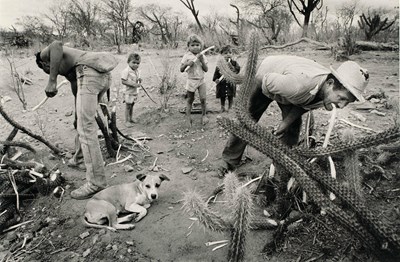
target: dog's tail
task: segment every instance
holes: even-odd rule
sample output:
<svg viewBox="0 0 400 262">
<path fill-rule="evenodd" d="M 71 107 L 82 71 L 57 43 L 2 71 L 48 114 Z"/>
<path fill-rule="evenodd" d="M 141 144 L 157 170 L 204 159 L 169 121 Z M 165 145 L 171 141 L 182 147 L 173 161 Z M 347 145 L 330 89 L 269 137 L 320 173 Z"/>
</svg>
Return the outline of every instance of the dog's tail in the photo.
<svg viewBox="0 0 400 262">
<path fill-rule="evenodd" d="M 82 218 L 83 224 L 87 227 L 91 227 L 101 229 L 107 229 L 114 232 L 118 231 L 114 228 L 110 226 L 102 225 L 89 222 L 86 217 L 84 217 Z"/>
</svg>

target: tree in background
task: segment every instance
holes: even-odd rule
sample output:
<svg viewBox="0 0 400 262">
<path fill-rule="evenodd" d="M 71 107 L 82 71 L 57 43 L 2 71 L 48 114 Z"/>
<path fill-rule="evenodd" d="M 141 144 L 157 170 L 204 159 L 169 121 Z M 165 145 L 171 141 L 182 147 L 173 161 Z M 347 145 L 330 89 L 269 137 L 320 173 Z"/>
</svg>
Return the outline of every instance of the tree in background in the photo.
<svg viewBox="0 0 400 262">
<path fill-rule="evenodd" d="M 240 0 L 241 4 L 246 11 L 247 17 L 246 21 L 257 28 L 261 31 L 268 42 L 270 44 L 276 43 L 279 35 L 282 29 L 289 30 L 290 25 L 292 20 L 289 13 L 286 11 L 285 0 Z"/>
<path fill-rule="evenodd" d="M 199 10 L 196 10 L 195 6 L 194 5 L 194 0 L 185 0 L 187 1 L 180 0 L 184 5 L 184 6 L 190 10 L 194 17 L 199 29 L 202 34 L 204 34 L 204 30 L 200 22 L 198 17 L 199 15 Z"/>
<path fill-rule="evenodd" d="M 334 55 L 336 60 L 340 60 L 342 56 L 345 58 L 357 52 L 358 52 L 355 41 L 355 32 L 354 34 L 355 29 L 353 25 L 355 15 L 359 12 L 359 0 L 353 0 L 351 1 L 345 2 L 338 8 L 336 12 L 338 28 L 341 33 L 338 35 L 342 36 L 338 38 L 338 42 L 337 44 L 339 49 Z"/>
<path fill-rule="evenodd" d="M 364 12 L 360 17 L 360 20 L 358 20 L 358 24 L 360 28 L 364 31 L 366 40 L 369 41 L 376 35 L 380 32 L 389 29 L 394 24 L 397 19 L 396 18 L 392 21 L 389 21 L 389 18 L 387 17 L 381 21 L 381 17 L 380 10 L 371 10 L 373 11 L 368 10 L 368 12 L 367 17 Z"/>
<path fill-rule="evenodd" d="M 59 37 L 61 41 L 68 36 L 70 32 L 69 27 L 68 7 L 68 3 L 64 1 L 60 1 L 53 3 L 53 5 L 49 7 L 49 12 L 46 14 L 44 14 L 45 18 L 46 18 L 52 23 L 53 27 L 57 32 L 57 34 Z"/>
<path fill-rule="evenodd" d="M 101 9 L 98 2 L 94 1 L 87 1 L 71 0 L 68 7 L 69 25 L 78 38 L 78 42 L 81 42 L 86 45 L 90 47 L 90 40 L 95 37 L 99 28 L 100 22 L 99 23 L 100 13 Z"/>
<path fill-rule="evenodd" d="M 329 41 L 328 37 L 333 35 L 329 33 L 328 25 L 329 24 L 327 20 L 329 8 L 326 5 L 326 8 L 324 9 L 317 10 L 314 14 L 309 26 L 309 36 L 310 34 L 314 36 L 315 40 L 319 41 L 328 40 L 327 42 L 330 42 Z"/>
<path fill-rule="evenodd" d="M 311 16 L 311 13 L 316 9 L 318 10 L 322 8 L 323 4 L 323 0 L 287 0 L 288 5 L 291 13 L 297 23 L 303 30 L 302 37 L 307 37 L 308 35 L 308 28 Z M 294 11 L 294 8 L 302 15 L 304 16 L 303 24 L 300 23 Z"/>
<path fill-rule="evenodd" d="M 152 23 L 153 27 L 149 32 L 154 35 L 160 36 L 163 44 L 167 44 L 169 43 L 174 47 L 176 41 L 178 29 L 183 22 L 179 19 L 179 15 L 173 15 L 171 7 L 161 7 L 155 4 L 151 4 L 139 7 L 139 12 L 143 18 L 147 20 Z"/>
<path fill-rule="evenodd" d="M 32 39 L 37 38 L 41 39 L 41 41 L 45 43 L 50 41 L 53 36 L 52 32 L 53 30 L 52 28 L 48 26 L 44 23 L 43 19 L 37 16 L 31 16 L 27 15 L 29 16 L 24 16 L 18 19 L 17 25 L 21 26 L 25 38 Z"/>
<path fill-rule="evenodd" d="M 133 23 L 129 19 L 130 14 L 132 13 L 132 9 L 131 0 L 102 0 L 105 5 L 103 9 L 105 16 L 112 21 L 115 33 L 117 37 L 115 38 L 121 39 L 124 44 L 129 44 L 128 33 L 129 26 Z M 118 41 L 117 43 L 122 42 Z"/>
</svg>

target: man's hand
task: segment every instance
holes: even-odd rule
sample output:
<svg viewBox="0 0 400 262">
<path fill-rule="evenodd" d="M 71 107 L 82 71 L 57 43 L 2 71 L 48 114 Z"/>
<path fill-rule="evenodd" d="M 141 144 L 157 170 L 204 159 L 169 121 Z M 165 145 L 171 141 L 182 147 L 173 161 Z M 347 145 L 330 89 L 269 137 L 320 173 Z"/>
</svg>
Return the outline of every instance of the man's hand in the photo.
<svg viewBox="0 0 400 262">
<path fill-rule="evenodd" d="M 282 138 L 288 126 L 286 126 L 286 124 L 281 123 L 278 127 L 273 133 L 278 139 Z"/>
<path fill-rule="evenodd" d="M 50 97 L 54 97 L 57 94 L 58 90 L 57 91 L 56 83 L 54 82 L 49 82 L 45 90 L 46 96 L 52 98 Z"/>
</svg>

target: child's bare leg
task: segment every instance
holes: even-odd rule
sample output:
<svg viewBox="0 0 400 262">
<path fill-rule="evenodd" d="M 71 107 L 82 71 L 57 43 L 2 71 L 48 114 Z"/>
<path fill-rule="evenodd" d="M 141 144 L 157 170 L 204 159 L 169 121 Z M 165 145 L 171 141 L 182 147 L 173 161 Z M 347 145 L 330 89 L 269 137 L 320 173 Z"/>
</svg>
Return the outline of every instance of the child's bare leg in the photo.
<svg viewBox="0 0 400 262">
<path fill-rule="evenodd" d="M 208 123 L 209 121 L 206 115 L 206 92 L 207 90 L 206 85 L 204 82 L 203 84 L 199 86 L 198 91 L 199 89 L 199 95 L 201 104 L 202 112 L 202 116 L 201 121 L 202 125 L 204 125 Z"/>
<path fill-rule="evenodd" d="M 191 113 L 192 109 L 192 105 L 194 101 L 194 92 L 187 91 L 187 101 L 186 112 L 186 116 L 189 127 L 193 126 L 192 125 Z"/>
<path fill-rule="evenodd" d="M 232 108 L 233 104 L 233 96 L 228 96 L 228 111 Z"/>
<path fill-rule="evenodd" d="M 129 114 L 130 118 L 129 117 L 129 122 L 134 123 L 135 123 L 137 122 L 132 119 L 133 115 L 133 108 L 135 103 L 133 102 L 131 105 Z"/>
<path fill-rule="evenodd" d="M 208 123 L 209 121 L 206 115 L 206 99 L 204 98 L 205 99 L 200 99 L 202 112 L 202 116 L 201 121 L 202 125 L 204 125 Z"/>
<path fill-rule="evenodd" d="M 131 104 L 126 103 L 125 114 L 125 122 L 128 123 L 130 119 L 130 106 Z"/>
<path fill-rule="evenodd" d="M 221 107 L 221 112 L 222 114 L 225 110 L 225 102 L 226 98 L 225 97 L 221 97 L 220 99 Z"/>
</svg>

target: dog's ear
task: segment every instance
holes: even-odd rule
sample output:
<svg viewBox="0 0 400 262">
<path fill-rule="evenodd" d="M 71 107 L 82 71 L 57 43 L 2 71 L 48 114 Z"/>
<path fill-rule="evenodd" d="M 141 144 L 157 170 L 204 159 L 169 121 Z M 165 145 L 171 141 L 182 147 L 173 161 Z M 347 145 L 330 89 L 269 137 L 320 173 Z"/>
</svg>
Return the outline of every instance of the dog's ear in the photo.
<svg viewBox="0 0 400 262">
<path fill-rule="evenodd" d="M 142 181 L 145 179 L 147 175 L 145 174 L 139 174 L 135 177 L 139 180 Z"/>
<path fill-rule="evenodd" d="M 160 174 L 159 177 L 161 180 L 162 181 L 167 180 L 165 181 L 170 181 L 170 180 L 166 175 L 162 174 Z"/>
</svg>

